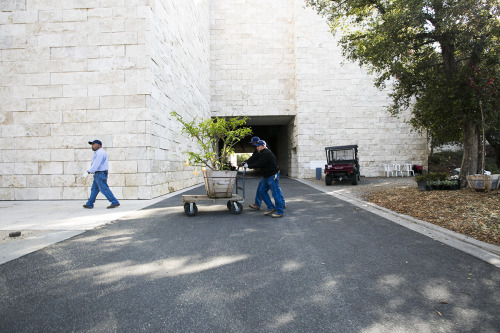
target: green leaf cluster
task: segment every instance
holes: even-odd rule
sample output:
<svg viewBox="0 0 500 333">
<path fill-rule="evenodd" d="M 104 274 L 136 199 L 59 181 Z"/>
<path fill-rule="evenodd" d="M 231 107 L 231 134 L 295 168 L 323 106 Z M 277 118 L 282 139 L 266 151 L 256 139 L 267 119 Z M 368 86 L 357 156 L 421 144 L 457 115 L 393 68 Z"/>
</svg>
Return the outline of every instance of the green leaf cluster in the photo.
<svg viewBox="0 0 500 333">
<path fill-rule="evenodd" d="M 416 182 L 425 181 L 443 181 L 448 179 L 448 175 L 446 173 L 442 172 L 430 172 L 432 173 L 427 173 L 422 175 L 416 176 L 415 179 Z"/>
<path fill-rule="evenodd" d="M 230 168 L 227 162 L 230 155 L 234 153 L 234 145 L 239 142 L 243 138 L 252 134 L 251 128 L 247 127 L 243 127 L 248 119 L 248 117 L 235 117 L 227 118 L 218 117 L 206 119 L 199 121 L 195 119 L 188 121 L 183 119 L 181 115 L 174 111 L 169 114 L 182 124 L 182 134 L 187 134 L 191 139 L 195 140 L 199 148 L 197 151 L 186 151 L 190 165 L 199 166 L 205 166 L 213 170 L 226 170 Z"/>
</svg>

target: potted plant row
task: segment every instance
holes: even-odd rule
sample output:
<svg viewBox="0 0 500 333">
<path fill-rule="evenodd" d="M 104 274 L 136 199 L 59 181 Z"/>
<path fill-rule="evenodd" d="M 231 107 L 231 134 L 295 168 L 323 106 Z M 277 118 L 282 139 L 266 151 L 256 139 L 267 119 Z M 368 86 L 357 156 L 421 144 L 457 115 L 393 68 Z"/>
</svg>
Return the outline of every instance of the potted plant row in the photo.
<svg viewBox="0 0 500 333">
<path fill-rule="evenodd" d="M 435 173 L 428 173 L 421 175 L 415 177 L 419 190 L 423 191 L 440 190 L 460 190 L 460 183 L 459 179 L 448 179 L 447 173 L 437 172 Z"/>
<path fill-rule="evenodd" d="M 188 157 L 185 166 L 195 166 L 194 174 L 198 174 L 198 168 L 201 168 L 204 178 L 205 186 L 208 196 L 212 198 L 222 198 L 231 197 L 237 172 L 232 170 L 228 160 L 230 155 L 234 153 L 234 145 L 238 143 L 243 138 L 252 134 L 252 130 L 244 126 L 249 117 L 235 117 L 227 118 L 217 117 L 199 120 L 195 119 L 188 121 L 183 119 L 181 115 L 174 111 L 169 114 L 183 125 L 181 133 L 186 135 L 196 142 L 196 148 L 190 151 L 186 151 Z"/>
</svg>

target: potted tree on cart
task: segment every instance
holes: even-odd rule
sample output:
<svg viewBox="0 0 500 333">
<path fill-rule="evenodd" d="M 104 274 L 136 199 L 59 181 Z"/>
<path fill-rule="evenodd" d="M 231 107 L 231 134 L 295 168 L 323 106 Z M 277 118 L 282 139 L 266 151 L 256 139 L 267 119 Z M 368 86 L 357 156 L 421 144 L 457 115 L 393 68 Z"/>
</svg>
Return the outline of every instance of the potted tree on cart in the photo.
<svg viewBox="0 0 500 333">
<path fill-rule="evenodd" d="M 243 138 L 252 134 L 252 130 L 244 126 L 249 117 L 237 117 L 225 118 L 219 117 L 203 119 L 197 122 L 196 119 L 189 121 L 184 120 L 177 112 L 173 111 L 170 115 L 182 124 L 182 134 L 187 134 L 192 140 L 196 141 L 198 150 L 194 151 L 186 151 L 188 158 L 185 165 L 191 165 L 195 167 L 195 175 L 199 166 L 203 173 L 206 191 L 208 196 L 212 198 L 226 198 L 231 197 L 237 172 L 232 170 L 228 160 L 229 156 L 234 153 L 234 145 L 239 142 Z"/>
</svg>

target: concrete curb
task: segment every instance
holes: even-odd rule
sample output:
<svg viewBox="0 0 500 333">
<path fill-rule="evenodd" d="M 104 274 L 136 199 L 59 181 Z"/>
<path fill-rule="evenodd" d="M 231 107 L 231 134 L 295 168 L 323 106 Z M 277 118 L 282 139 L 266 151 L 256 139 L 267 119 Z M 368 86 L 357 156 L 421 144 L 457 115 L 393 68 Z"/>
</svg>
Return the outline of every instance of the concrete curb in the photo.
<svg viewBox="0 0 500 333">
<path fill-rule="evenodd" d="M 459 233 L 454 232 L 431 223 L 402 214 L 397 213 L 383 207 L 334 191 L 329 191 L 324 188 L 306 180 L 296 179 L 296 180 L 317 190 L 347 202 L 385 218 L 409 229 L 441 242 L 500 268 L 500 247 L 477 240 Z"/>
</svg>

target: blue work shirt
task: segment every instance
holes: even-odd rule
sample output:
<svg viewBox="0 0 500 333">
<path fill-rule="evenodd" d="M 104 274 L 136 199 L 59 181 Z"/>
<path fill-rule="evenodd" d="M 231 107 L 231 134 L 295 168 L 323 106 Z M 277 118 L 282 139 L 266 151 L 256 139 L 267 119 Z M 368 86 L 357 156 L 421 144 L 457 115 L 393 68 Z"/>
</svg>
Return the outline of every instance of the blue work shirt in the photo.
<svg viewBox="0 0 500 333">
<path fill-rule="evenodd" d="M 94 155 L 92 160 L 90 169 L 87 171 L 90 173 L 94 173 L 97 171 L 107 171 L 109 167 L 107 153 L 101 148 L 98 149 L 98 150 L 94 152 Z"/>
</svg>

